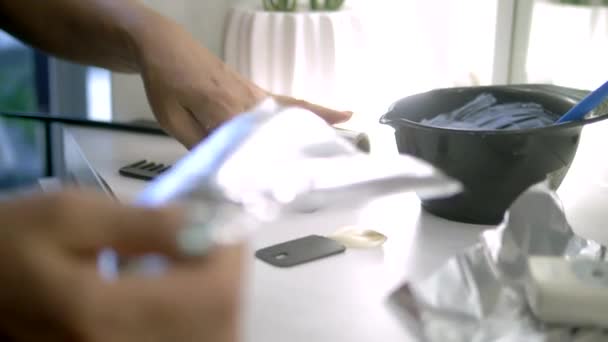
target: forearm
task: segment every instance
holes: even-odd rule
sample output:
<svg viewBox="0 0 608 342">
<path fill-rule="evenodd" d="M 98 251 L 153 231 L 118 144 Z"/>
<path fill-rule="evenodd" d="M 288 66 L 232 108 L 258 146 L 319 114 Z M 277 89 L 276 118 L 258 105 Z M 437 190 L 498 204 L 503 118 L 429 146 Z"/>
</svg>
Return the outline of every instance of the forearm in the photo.
<svg viewBox="0 0 608 342">
<path fill-rule="evenodd" d="M 0 27 L 33 46 L 54 55 L 80 63 L 100 66 L 117 71 L 139 72 L 138 56 L 142 42 L 152 38 L 147 36 L 153 36 L 152 30 L 162 31 L 165 26 L 171 31 L 175 25 L 137 1 L 131 0 L 55 0 L 51 1 L 31 0 L 0 0 Z"/>
</svg>

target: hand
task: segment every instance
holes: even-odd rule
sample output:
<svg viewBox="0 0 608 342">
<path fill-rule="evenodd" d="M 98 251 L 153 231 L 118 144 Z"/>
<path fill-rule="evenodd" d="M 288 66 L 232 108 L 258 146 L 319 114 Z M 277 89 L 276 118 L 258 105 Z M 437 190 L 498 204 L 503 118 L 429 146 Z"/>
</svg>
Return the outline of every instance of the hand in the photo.
<svg viewBox="0 0 608 342">
<path fill-rule="evenodd" d="M 289 97 L 270 94 L 242 77 L 209 52 L 180 27 L 169 22 L 157 25 L 163 29 L 143 32 L 135 39 L 139 57 L 140 70 L 146 89 L 148 99 L 161 126 L 189 149 L 196 144 L 218 126 L 236 115 L 251 109 L 267 96 L 273 96 L 281 105 L 302 107 L 309 110 L 325 119 L 328 123 L 333 124 L 348 120 L 353 113 L 333 110 Z"/>
<path fill-rule="evenodd" d="M 156 210 L 126 207 L 96 194 L 72 193 L 47 194 L 0 203 L 0 280 L 0 335 L 9 337 L 14 341 L 110 341 L 114 342 L 151 341 L 236 341 L 237 312 L 241 248 L 217 248 L 203 259 L 183 259 L 175 239 L 182 220 L 179 210 L 168 209 Z M 100 249 L 110 246 L 128 257 L 153 252 L 162 253 L 173 259 L 175 265 L 166 274 L 148 278 L 141 276 L 126 276 L 113 281 L 101 280 L 96 269 L 96 257 Z"/>
</svg>

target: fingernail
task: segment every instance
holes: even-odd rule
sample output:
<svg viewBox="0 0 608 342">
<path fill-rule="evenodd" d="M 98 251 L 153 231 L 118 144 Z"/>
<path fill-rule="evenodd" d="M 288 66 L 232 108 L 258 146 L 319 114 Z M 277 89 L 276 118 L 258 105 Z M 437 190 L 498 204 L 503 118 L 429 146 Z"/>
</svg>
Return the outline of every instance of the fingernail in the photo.
<svg viewBox="0 0 608 342">
<path fill-rule="evenodd" d="M 343 113 L 345 117 L 345 120 L 351 119 L 354 114 L 354 112 L 350 111 L 347 111 L 343 112 Z"/>
</svg>

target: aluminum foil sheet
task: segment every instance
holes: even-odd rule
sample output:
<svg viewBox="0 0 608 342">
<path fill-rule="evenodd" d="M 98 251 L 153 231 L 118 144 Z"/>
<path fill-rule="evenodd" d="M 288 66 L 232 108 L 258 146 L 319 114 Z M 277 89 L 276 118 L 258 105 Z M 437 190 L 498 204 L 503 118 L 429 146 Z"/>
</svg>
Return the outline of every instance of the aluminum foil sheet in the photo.
<svg viewBox="0 0 608 342">
<path fill-rule="evenodd" d="M 180 160 L 168 171 L 149 184 L 135 201 L 137 205 L 154 206 L 181 201 L 191 208 L 192 235 L 185 235 L 195 249 L 203 244 L 228 243 L 245 238 L 256 229 L 263 228 L 266 223 L 281 220 L 290 222 L 301 217 L 293 212 L 322 210 L 329 212 L 363 206 L 376 198 L 402 192 L 416 192 L 423 197 L 437 198 L 450 196 L 461 190 L 461 184 L 426 162 L 410 156 L 396 155 L 389 158 L 370 155 L 359 150 L 317 115 L 303 109 L 278 106 L 273 100 L 264 102 L 252 111 L 241 115 L 222 125 L 219 129 Z"/>
<path fill-rule="evenodd" d="M 388 158 L 375 156 L 362 152 L 318 116 L 303 109 L 282 107 L 270 99 L 251 111 L 238 116 L 224 124 L 164 173 L 151 182 L 137 197 L 134 205 L 156 207 L 179 202 L 188 208 L 188 225 L 181 230 L 178 243 L 184 252 L 194 255 L 202 255 L 215 245 L 239 243 L 269 223 L 284 221 L 288 224 L 302 217 L 297 213 L 323 210 L 326 215 L 363 206 L 376 198 L 402 192 L 417 192 L 421 197 L 432 198 L 446 197 L 461 191 L 461 184 L 426 162 L 410 156 L 398 155 Z M 147 256 L 142 259 L 125 261 L 108 248 L 99 258 L 99 269 L 104 278 L 113 279 L 124 270 L 156 275 L 167 267 L 167 260 L 161 256 Z"/>
<path fill-rule="evenodd" d="M 423 280 L 407 283 L 393 293 L 391 299 L 412 334 L 420 342 L 575 342 L 608 341 L 608 333 L 599 329 L 588 329 L 544 324 L 533 315 L 527 299 L 526 289 L 529 284 L 528 260 L 532 256 L 553 256 L 567 258 L 585 258 L 598 259 L 603 258 L 603 247 L 593 241 L 585 240 L 575 235 L 569 225 L 558 197 L 543 183 L 532 187 L 513 204 L 502 225 L 495 229 L 483 232 L 477 244 L 450 259 L 430 276 Z"/>
</svg>

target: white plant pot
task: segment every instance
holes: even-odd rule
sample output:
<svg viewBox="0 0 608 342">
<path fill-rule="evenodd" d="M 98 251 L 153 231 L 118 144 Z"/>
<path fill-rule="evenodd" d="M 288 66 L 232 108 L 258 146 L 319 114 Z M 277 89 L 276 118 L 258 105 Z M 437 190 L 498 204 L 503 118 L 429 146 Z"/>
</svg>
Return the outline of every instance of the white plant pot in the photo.
<svg viewBox="0 0 608 342">
<path fill-rule="evenodd" d="M 289 13 L 264 11 L 260 8 L 236 7 L 229 12 L 225 35 L 224 56 L 228 65 L 263 88 L 274 93 L 293 96 L 328 105 L 337 105 L 343 103 L 348 95 L 350 86 L 357 80 L 353 71 L 360 67 L 361 60 L 357 58 L 364 45 L 361 22 L 354 11 L 346 10 L 331 12 L 299 12 Z"/>
</svg>

